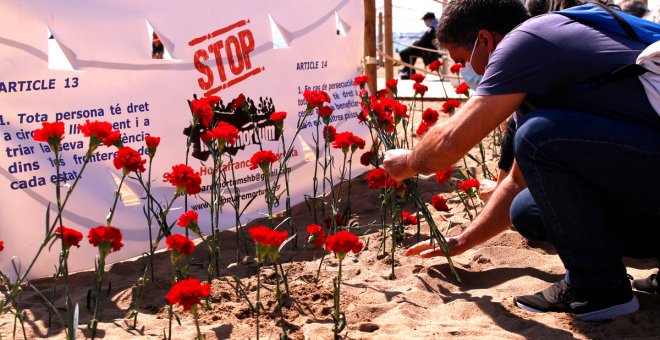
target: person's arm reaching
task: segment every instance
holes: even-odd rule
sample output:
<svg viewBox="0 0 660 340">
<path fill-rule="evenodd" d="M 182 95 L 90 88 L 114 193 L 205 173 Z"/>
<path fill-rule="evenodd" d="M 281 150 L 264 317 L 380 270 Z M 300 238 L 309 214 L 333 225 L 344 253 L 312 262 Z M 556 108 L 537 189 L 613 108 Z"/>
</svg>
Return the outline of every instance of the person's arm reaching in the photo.
<svg viewBox="0 0 660 340">
<path fill-rule="evenodd" d="M 441 170 L 455 163 L 475 145 L 510 115 L 522 102 L 527 94 L 522 93 L 486 96 L 473 96 L 460 111 L 441 124 L 434 125 L 425 135 L 415 149 L 411 151 L 398 149 L 386 151 L 383 167 L 391 176 L 398 180 L 406 179 L 420 173 L 429 173 Z"/>
<path fill-rule="evenodd" d="M 509 213 L 512 202 L 517 194 L 526 188 L 526 184 L 515 161 L 510 174 L 510 175 L 503 179 L 502 183 L 497 187 L 491 199 L 480 214 L 470 224 L 467 229 L 457 236 L 447 239 L 451 250 L 451 256 L 460 254 L 486 241 L 504 231 L 511 226 L 511 222 Z M 437 246 L 433 246 L 429 240 L 417 244 L 409 248 L 405 254 L 406 256 L 419 255 L 425 258 L 443 255 L 442 251 Z"/>
</svg>

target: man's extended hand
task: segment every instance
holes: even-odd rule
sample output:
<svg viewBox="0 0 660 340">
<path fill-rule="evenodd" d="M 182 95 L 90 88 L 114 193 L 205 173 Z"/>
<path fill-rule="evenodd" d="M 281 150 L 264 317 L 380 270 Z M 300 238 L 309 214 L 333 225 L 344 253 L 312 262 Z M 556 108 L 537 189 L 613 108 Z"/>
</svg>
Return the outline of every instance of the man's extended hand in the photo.
<svg viewBox="0 0 660 340">
<path fill-rule="evenodd" d="M 408 248 L 404 254 L 406 256 L 411 256 L 418 255 L 423 258 L 429 258 L 437 256 L 444 256 L 444 254 L 435 241 L 431 245 L 431 240 L 427 240 L 418 243 Z M 452 237 L 452 238 L 447 239 L 447 244 L 450 252 L 449 256 L 454 256 L 464 252 L 467 249 L 461 249 L 457 238 Z"/>
<path fill-rule="evenodd" d="M 417 172 L 410 167 L 409 158 L 412 152 L 411 150 L 401 149 L 394 149 L 386 151 L 385 156 L 383 162 L 383 169 L 388 172 L 390 176 L 397 180 L 402 180 L 407 179 L 417 174 Z"/>
</svg>

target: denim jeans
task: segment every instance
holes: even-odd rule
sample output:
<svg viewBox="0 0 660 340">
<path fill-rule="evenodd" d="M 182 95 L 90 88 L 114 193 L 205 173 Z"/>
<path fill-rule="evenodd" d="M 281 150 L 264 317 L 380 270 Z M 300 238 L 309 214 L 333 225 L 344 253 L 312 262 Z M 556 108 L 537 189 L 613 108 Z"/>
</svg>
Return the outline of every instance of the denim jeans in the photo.
<svg viewBox="0 0 660 340">
<path fill-rule="evenodd" d="M 617 286 L 625 276 L 626 270 L 621 256 L 649 257 L 657 256 L 660 251 L 660 148 L 660 129 L 636 123 L 616 120 L 586 113 L 553 109 L 544 109 L 528 113 L 520 123 L 514 142 L 516 159 L 529 188 L 517 195 L 512 205 L 512 220 L 526 237 L 549 240 L 553 244 L 566 268 L 571 274 L 571 285 L 580 290 L 600 290 Z"/>
</svg>

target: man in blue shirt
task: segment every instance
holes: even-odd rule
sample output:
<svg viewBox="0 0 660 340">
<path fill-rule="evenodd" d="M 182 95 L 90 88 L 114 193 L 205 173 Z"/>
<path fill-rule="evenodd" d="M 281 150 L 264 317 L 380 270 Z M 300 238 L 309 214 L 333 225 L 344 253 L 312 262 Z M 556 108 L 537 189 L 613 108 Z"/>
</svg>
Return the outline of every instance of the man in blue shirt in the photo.
<svg viewBox="0 0 660 340">
<path fill-rule="evenodd" d="M 660 171 L 660 115 L 654 111 L 638 78 L 630 77 L 591 88 L 579 88 L 575 85 L 612 72 L 633 62 L 646 45 L 632 39 L 603 32 L 555 13 L 527 20 L 528 14 L 519 0 L 455 0 L 447 4 L 437 30 L 438 42 L 446 48 L 454 61 L 465 65 L 462 71 L 465 81 L 477 91 L 458 113 L 429 130 L 414 150 L 391 150 L 386 155 L 384 167 L 396 180 L 440 170 L 452 165 L 515 110 L 519 127 L 514 142 L 516 161 L 510 174 L 496 190 L 484 210 L 461 235 L 448 240 L 452 254 L 459 254 L 507 229 L 511 224 L 509 209 L 513 203 L 533 204 L 541 215 L 544 237 L 553 243 L 567 271 L 565 278 L 537 294 L 515 297 L 515 304 L 522 309 L 535 312 L 566 312 L 588 321 L 604 320 L 635 312 L 639 305 L 627 278 L 622 256 L 660 257 L 660 183 L 654 178 Z M 439 251 L 427 243 L 412 247 L 406 254 L 438 255 Z"/>
</svg>

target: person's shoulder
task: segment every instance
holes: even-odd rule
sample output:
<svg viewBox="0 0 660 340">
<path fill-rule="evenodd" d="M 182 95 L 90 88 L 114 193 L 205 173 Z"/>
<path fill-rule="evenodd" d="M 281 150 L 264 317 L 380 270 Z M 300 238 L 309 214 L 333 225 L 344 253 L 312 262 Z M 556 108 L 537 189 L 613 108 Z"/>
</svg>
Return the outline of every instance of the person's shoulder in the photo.
<svg viewBox="0 0 660 340">
<path fill-rule="evenodd" d="M 514 29 L 528 32 L 532 33 L 535 32 L 544 32 L 548 31 L 551 32 L 558 27 L 564 26 L 572 21 L 571 19 L 561 14 L 555 13 L 548 13 L 531 18 L 522 23 Z"/>
</svg>

